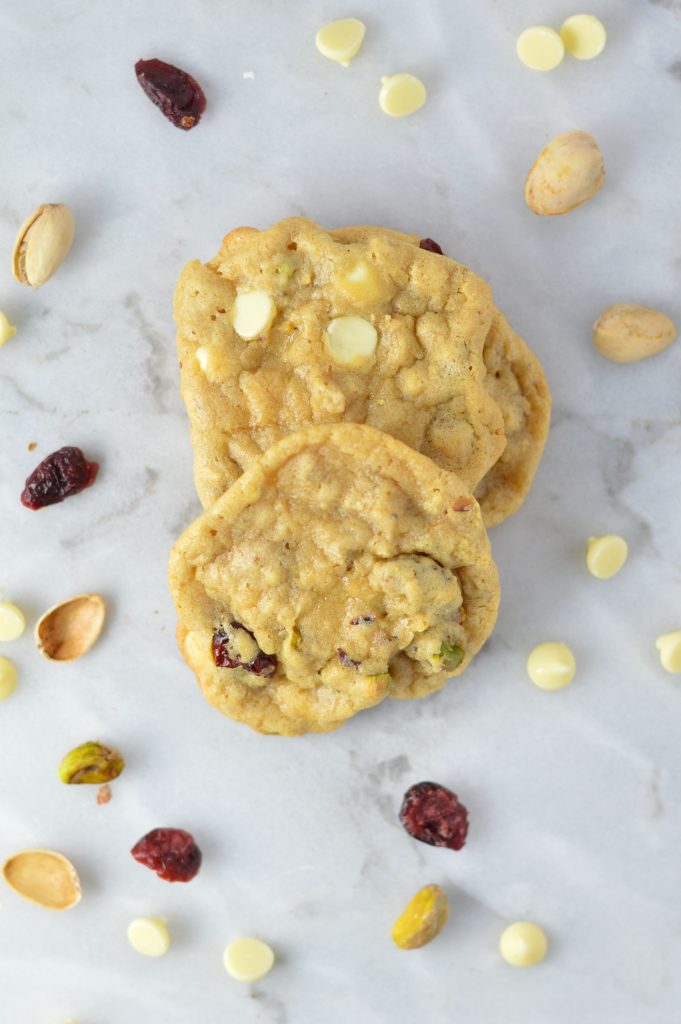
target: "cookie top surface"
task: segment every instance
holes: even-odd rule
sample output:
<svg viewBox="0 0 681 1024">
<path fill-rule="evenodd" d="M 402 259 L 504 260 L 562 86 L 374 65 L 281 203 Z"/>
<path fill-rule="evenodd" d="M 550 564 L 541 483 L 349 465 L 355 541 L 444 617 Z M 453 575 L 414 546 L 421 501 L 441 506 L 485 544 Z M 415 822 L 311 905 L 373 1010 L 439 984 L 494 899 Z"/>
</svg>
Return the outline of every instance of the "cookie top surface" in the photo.
<svg viewBox="0 0 681 1024">
<path fill-rule="evenodd" d="M 329 730 L 386 696 L 420 696 L 440 688 L 449 676 L 461 673 L 492 630 L 498 606 L 498 580 L 478 505 L 460 480 L 395 439 L 364 425 L 338 424 L 310 428 L 282 440 L 256 461 L 208 511 L 189 527 L 173 549 L 170 566 L 171 589 L 178 612 L 180 646 L 210 702 L 230 716 L 263 732 L 287 734 Z"/>
<path fill-rule="evenodd" d="M 375 233 L 369 238 L 342 242 L 306 218 L 291 218 L 261 232 L 246 227 L 227 234 L 217 258 L 204 265 L 195 260 L 182 270 L 175 296 L 182 392 L 190 417 L 197 489 L 204 506 L 208 506 L 263 452 L 286 435 L 311 424 L 344 421 L 367 423 L 396 437 L 461 476 L 468 488 L 474 487 L 504 450 L 502 413 L 482 385 L 486 371 L 481 351 L 494 314 L 489 287 L 459 263 L 419 249 L 397 235 Z"/>
<path fill-rule="evenodd" d="M 483 357 L 487 371 L 483 384 L 486 391 L 494 400 L 501 411 L 507 443 L 498 460 L 479 483 L 475 491 L 487 526 L 496 525 L 515 512 L 523 503 L 530 489 L 543 452 L 550 424 L 551 396 L 541 364 L 521 337 L 512 329 L 505 316 L 495 308 L 483 348 Z M 382 234 L 419 246 L 419 236 L 404 234 L 377 227 L 357 226 L 331 232 L 338 240 L 348 242 L 360 240 L 367 242 L 373 235 Z"/>
</svg>

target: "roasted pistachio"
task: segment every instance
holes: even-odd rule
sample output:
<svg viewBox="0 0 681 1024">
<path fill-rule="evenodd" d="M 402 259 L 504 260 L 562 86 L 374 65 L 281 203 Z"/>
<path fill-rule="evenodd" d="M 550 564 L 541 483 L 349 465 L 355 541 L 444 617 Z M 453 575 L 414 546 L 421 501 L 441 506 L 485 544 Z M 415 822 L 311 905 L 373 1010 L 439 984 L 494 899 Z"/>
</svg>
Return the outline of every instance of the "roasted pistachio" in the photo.
<svg viewBox="0 0 681 1024">
<path fill-rule="evenodd" d="M 44 204 L 35 209 L 23 223 L 16 238 L 12 257 L 12 268 L 15 278 L 21 283 L 37 288 L 46 282 L 55 272 L 62 263 L 71 247 L 75 233 L 75 224 L 70 208 L 64 204 Z"/>
<path fill-rule="evenodd" d="M 6 860 L 2 868 L 2 874 L 5 881 L 12 889 L 25 899 L 47 909 L 58 910 L 70 909 L 80 901 L 81 893 L 80 881 L 74 867 L 68 859 L 61 854 L 51 850 L 32 849 L 20 852 Z"/>
<path fill-rule="evenodd" d="M 62 760 L 59 766 L 58 773 L 61 781 L 67 784 L 93 784 L 100 785 L 112 781 L 120 775 L 126 765 L 122 756 L 115 750 L 95 741 L 90 741 L 79 746 L 70 751 Z"/>
<path fill-rule="evenodd" d="M 437 936 L 444 926 L 448 918 L 449 906 L 446 894 L 440 886 L 432 884 L 424 887 L 412 898 L 403 912 L 394 924 L 392 931 L 393 942 L 401 949 L 414 949 L 424 946 Z"/>
<path fill-rule="evenodd" d="M 91 648 L 97 639 L 102 629 L 106 612 L 105 602 L 99 594 L 85 594 L 74 597 L 51 608 L 41 617 L 36 626 L 35 637 L 38 649 L 48 660 L 69 661 L 79 658 Z"/>
</svg>

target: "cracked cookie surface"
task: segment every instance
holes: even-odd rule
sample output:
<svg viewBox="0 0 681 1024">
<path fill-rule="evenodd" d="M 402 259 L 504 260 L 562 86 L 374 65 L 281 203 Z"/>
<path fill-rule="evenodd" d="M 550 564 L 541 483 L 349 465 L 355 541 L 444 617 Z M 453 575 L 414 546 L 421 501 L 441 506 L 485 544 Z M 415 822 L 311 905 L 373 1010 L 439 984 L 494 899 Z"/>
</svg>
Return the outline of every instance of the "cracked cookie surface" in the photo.
<svg viewBox="0 0 681 1024">
<path fill-rule="evenodd" d="M 493 310 L 490 288 L 466 267 L 415 247 L 409 238 L 375 231 L 369 239 L 344 240 L 304 218 L 291 218 L 263 231 L 243 227 L 227 235 L 216 258 L 205 265 L 195 260 L 183 269 L 175 293 L 182 394 L 189 413 L 195 458 L 195 481 L 203 507 L 209 507 L 260 454 L 285 436 L 311 424 L 345 421 L 367 423 L 399 439 L 460 476 L 468 489 L 474 488 L 503 452 L 505 443 L 502 412 L 483 385 L 486 373 L 482 350 L 492 322 Z M 375 334 L 375 349 L 357 365 L 340 365 L 329 342 L 331 322 L 350 317 L 362 319 L 366 335 Z M 261 329 L 250 338 L 241 313 L 245 308 L 259 310 Z"/>
<path fill-rule="evenodd" d="M 179 618 L 178 638 L 183 655 L 195 673 L 208 700 L 222 712 L 262 732 L 289 735 L 334 729 L 355 713 L 387 697 L 418 698 L 441 688 L 449 677 L 462 672 L 490 634 L 496 618 L 499 596 L 498 578 L 478 504 L 460 479 L 388 435 L 364 425 L 341 424 L 313 427 L 283 439 L 259 458 L 209 510 L 187 529 L 171 552 L 170 583 Z"/>
<path fill-rule="evenodd" d="M 498 460 L 482 478 L 475 490 L 487 527 L 496 525 L 518 510 L 528 495 L 544 449 L 550 424 L 551 396 L 541 364 L 522 338 L 512 329 L 505 316 L 495 308 L 483 349 L 483 357 L 487 370 L 483 385 L 486 391 L 496 402 L 503 416 L 506 445 Z M 389 235 L 418 246 L 419 236 L 403 234 L 377 227 L 359 226 L 331 232 L 340 241 L 362 241 L 367 245 L 376 235 Z"/>
</svg>

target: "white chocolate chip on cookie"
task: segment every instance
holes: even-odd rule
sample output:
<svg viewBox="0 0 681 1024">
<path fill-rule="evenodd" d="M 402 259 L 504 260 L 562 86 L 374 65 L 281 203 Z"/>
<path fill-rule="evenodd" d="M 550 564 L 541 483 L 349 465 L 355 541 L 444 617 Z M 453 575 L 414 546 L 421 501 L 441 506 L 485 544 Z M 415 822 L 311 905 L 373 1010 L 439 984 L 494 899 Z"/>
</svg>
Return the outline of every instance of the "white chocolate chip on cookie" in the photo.
<svg viewBox="0 0 681 1024">
<path fill-rule="evenodd" d="M 323 26 L 317 33 L 315 41 L 317 49 L 322 55 L 347 67 L 360 50 L 366 32 L 366 28 L 363 22 L 354 18 L 347 18 L 334 21 Z"/>
<path fill-rule="evenodd" d="M 331 357 L 336 363 L 347 368 L 359 368 L 367 365 L 374 355 L 378 340 L 376 328 L 369 321 L 357 316 L 345 316 L 336 318 L 330 322 L 324 335 L 325 346 Z"/>
<path fill-rule="evenodd" d="M 258 290 L 237 295 L 234 304 L 232 315 L 232 321 L 234 329 L 239 336 L 245 340 L 251 340 L 266 332 L 269 328 L 276 314 L 276 307 L 270 295 L 266 292 Z"/>
<path fill-rule="evenodd" d="M 338 277 L 338 284 L 351 300 L 358 302 L 365 302 L 369 303 L 381 301 L 386 298 L 386 289 L 383 282 L 370 262 L 365 259 L 360 259 L 351 270 Z"/>
</svg>

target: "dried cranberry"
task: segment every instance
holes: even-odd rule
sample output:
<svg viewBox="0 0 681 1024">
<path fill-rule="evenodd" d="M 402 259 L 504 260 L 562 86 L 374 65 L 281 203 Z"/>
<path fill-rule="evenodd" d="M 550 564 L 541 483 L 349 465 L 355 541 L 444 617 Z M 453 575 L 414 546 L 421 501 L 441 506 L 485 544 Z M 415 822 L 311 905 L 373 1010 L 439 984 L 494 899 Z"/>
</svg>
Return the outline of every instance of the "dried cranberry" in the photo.
<svg viewBox="0 0 681 1024">
<path fill-rule="evenodd" d="M 24 506 L 34 510 L 63 501 L 67 497 L 78 493 L 94 483 L 99 469 L 99 463 L 87 461 L 79 448 L 67 446 L 60 449 L 45 458 L 36 468 L 26 480 L 24 490 L 21 495 L 21 501 Z"/>
<path fill-rule="evenodd" d="M 170 882 L 188 882 L 195 877 L 201 866 L 202 854 L 193 837 L 189 832 L 175 828 L 158 828 L 149 832 L 138 841 L 130 852 L 137 861 L 156 872 L 159 877 Z"/>
<path fill-rule="evenodd" d="M 423 238 L 419 243 L 419 247 L 422 249 L 433 253 L 442 255 L 443 251 L 439 245 L 433 240 L 429 238 Z"/>
<path fill-rule="evenodd" d="M 206 98 L 199 84 L 186 72 L 172 65 L 156 59 L 138 61 L 135 66 L 136 78 L 146 94 L 151 100 L 174 125 L 184 130 L 192 129 L 199 121 L 206 107 Z"/>
<path fill-rule="evenodd" d="M 400 820 L 407 832 L 414 838 L 427 844 L 459 850 L 465 845 L 468 829 L 468 812 L 452 791 L 438 784 L 426 781 L 411 786 L 405 794 L 399 814 Z"/>
<path fill-rule="evenodd" d="M 213 634 L 212 647 L 212 654 L 214 662 L 217 667 L 236 668 L 242 668 L 260 677 L 269 677 L 275 674 L 278 663 L 276 655 L 269 655 L 260 650 L 250 662 L 243 662 L 238 652 L 234 648 L 233 640 L 223 627 L 219 627 Z M 237 621 L 232 621 L 230 624 L 233 629 L 241 629 L 254 639 L 253 634 Z"/>
<path fill-rule="evenodd" d="M 349 657 L 349 655 L 341 648 L 337 648 L 337 651 L 341 664 L 347 667 L 357 668 L 361 663 Z"/>
</svg>

